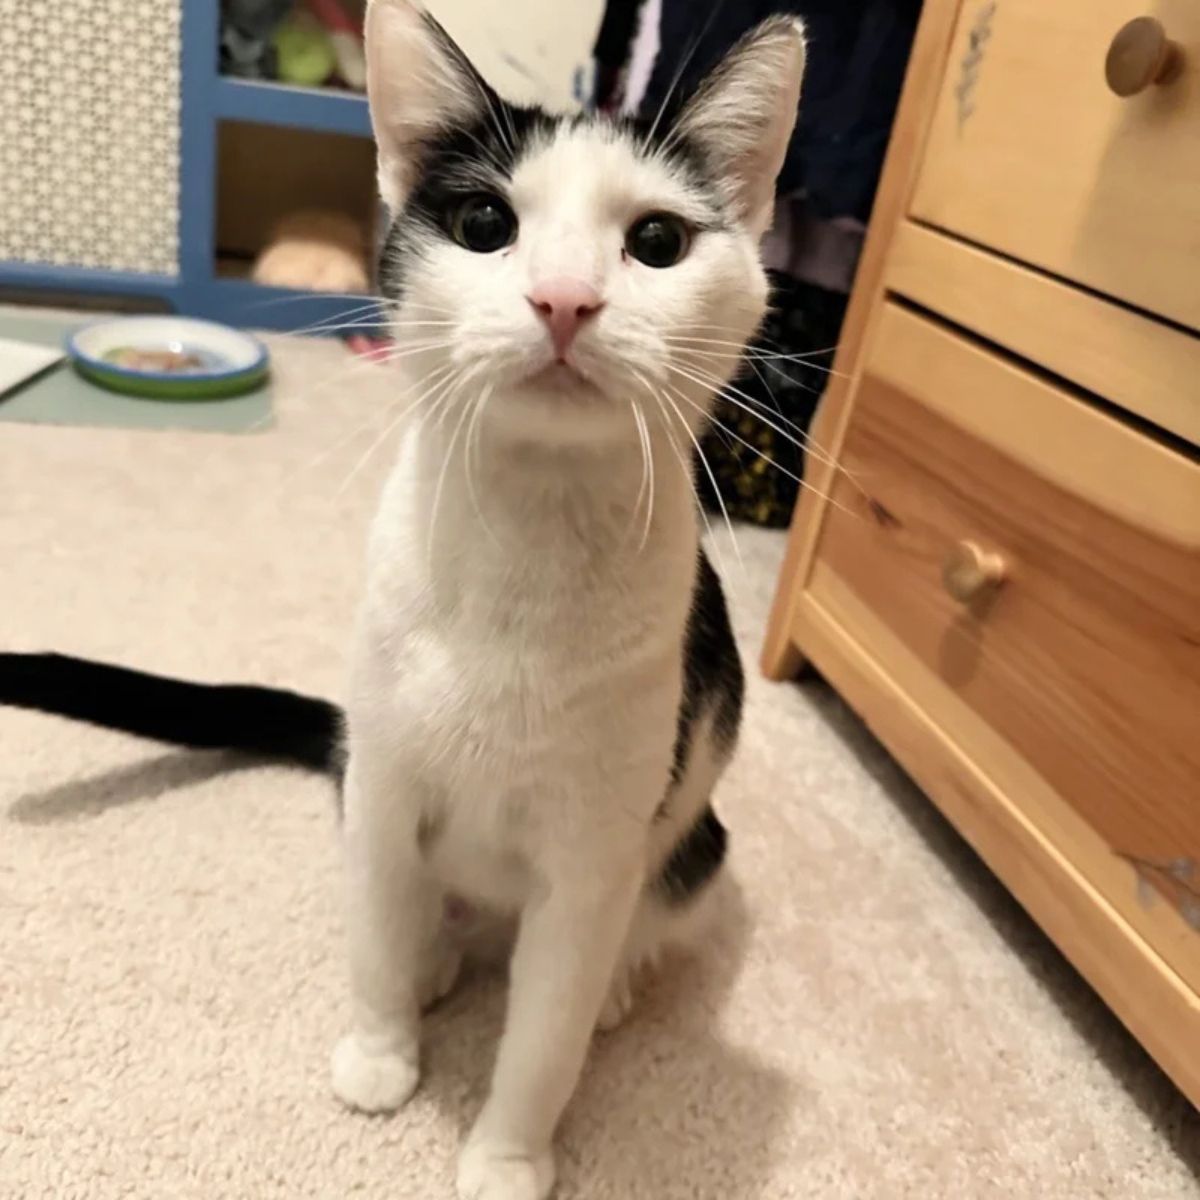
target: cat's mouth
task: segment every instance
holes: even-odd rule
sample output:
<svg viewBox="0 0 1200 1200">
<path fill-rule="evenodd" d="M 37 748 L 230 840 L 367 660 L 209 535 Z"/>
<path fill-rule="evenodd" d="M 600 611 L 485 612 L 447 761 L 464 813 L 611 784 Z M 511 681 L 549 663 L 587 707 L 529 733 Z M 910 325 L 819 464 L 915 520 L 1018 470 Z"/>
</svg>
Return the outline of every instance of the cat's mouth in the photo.
<svg viewBox="0 0 1200 1200">
<path fill-rule="evenodd" d="M 526 382 L 541 389 L 559 391 L 577 391 L 581 389 L 595 390 L 595 385 L 585 372 L 574 362 L 561 358 L 555 359 L 536 369 L 527 377 Z"/>
</svg>

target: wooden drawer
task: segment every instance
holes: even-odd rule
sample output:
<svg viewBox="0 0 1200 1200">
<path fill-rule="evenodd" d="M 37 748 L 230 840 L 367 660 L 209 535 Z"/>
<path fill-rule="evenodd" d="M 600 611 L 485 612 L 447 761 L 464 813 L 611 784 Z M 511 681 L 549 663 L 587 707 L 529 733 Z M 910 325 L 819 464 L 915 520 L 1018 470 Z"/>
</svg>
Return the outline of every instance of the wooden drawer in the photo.
<svg viewBox="0 0 1200 1200">
<path fill-rule="evenodd" d="M 1200 447 L 1200 337 L 1015 262 L 908 220 L 898 226 L 887 263 L 885 280 L 888 290 L 978 335 L 1190 443 Z"/>
<path fill-rule="evenodd" d="M 827 510 L 806 596 L 862 649 L 929 720 L 1083 874 L 1193 989 L 1200 994 L 1200 465 L 958 334 L 894 304 L 884 304 L 867 352 L 841 454 L 845 469 Z M 964 603 L 950 595 L 942 575 L 947 558 L 966 540 L 1003 561 L 1003 581 Z"/>
<path fill-rule="evenodd" d="M 1183 0 L 963 0 L 910 212 L 917 218 L 1198 330 L 1200 323 L 1200 2 Z M 1122 100 L 1106 83 L 1105 60 L 1113 37 L 1129 20 L 1149 14 L 1157 18 L 1181 51 L 1173 78 Z M 1180 383 L 1200 390 L 1193 380 Z"/>
</svg>

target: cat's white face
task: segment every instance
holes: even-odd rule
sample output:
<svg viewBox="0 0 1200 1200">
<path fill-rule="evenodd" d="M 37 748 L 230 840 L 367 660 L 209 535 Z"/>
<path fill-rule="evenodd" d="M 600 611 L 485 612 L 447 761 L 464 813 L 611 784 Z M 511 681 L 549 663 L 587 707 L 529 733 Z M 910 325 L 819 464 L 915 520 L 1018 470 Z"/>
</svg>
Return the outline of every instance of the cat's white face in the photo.
<svg viewBox="0 0 1200 1200">
<path fill-rule="evenodd" d="M 691 102 L 653 126 L 512 109 L 490 91 L 445 34 L 405 0 L 374 0 L 367 25 L 372 107 L 380 151 L 380 182 L 395 218 L 382 255 L 383 293 L 396 303 L 395 331 L 412 378 L 432 381 L 427 399 L 451 412 L 486 394 L 488 421 L 518 437 L 560 442 L 637 437 L 633 404 L 665 421 L 686 444 L 680 422 L 697 429 L 712 388 L 725 382 L 766 309 L 767 286 L 757 244 L 769 216 L 773 186 L 795 115 L 804 48 L 796 25 L 783 19 L 766 27 L 739 48 Z"/>
</svg>

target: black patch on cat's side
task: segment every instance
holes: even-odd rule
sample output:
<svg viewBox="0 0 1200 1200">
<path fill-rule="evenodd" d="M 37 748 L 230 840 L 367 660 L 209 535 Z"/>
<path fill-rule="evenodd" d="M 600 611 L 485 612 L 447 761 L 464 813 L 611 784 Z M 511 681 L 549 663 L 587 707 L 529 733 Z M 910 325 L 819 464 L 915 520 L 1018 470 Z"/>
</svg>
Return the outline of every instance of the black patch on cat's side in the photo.
<svg viewBox="0 0 1200 1200">
<path fill-rule="evenodd" d="M 713 715 L 712 734 L 718 753 L 730 754 L 739 732 L 746 681 L 720 580 L 701 547 L 683 651 L 684 680 L 677 721 L 672 770 L 672 792 L 683 779 L 694 744 L 696 723 L 707 712 Z M 727 832 L 709 805 L 678 842 L 654 884 L 654 889 L 666 902 L 677 905 L 688 902 L 712 879 L 724 860 L 727 846 Z M 672 798 L 669 792 L 659 809 L 658 820 L 668 816 Z"/>
<path fill-rule="evenodd" d="M 745 688 L 745 678 L 721 583 L 702 547 L 698 556 L 697 572 L 684 646 L 684 684 L 678 717 L 672 769 L 672 782 L 677 785 L 683 777 L 691 750 L 695 724 L 700 716 L 711 709 L 714 713 L 713 734 L 721 750 L 731 750 L 739 731 Z"/>
<path fill-rule="evenodd" d="M 728 833 L 711 806 L 706 806 L 691 829 L 680 839 L 655 883 L 654 888 L 661 899 L 674 906 L 684 905 L 694 898 L 714 877 L 724 862 L 728 845 Z"/>
</svg>

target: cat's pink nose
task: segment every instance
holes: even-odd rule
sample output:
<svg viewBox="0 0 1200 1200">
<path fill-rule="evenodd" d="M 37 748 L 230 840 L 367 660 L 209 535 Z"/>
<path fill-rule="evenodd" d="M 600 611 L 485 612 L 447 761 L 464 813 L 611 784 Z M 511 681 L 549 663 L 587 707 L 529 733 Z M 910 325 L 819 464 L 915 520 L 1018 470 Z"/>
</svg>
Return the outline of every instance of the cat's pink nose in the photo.
<svg viewBox="0 0 1200 1200">
<path fill-rule="evenodd" d="M 584 321 L 593 316 L 603 307 L 603 301 L 597 290 L 584 281 L 571 277 L 557 277 L 540 281 L 526 297 L 546 325 L 557 356 L 562 360 Z"/>
</svg>

